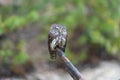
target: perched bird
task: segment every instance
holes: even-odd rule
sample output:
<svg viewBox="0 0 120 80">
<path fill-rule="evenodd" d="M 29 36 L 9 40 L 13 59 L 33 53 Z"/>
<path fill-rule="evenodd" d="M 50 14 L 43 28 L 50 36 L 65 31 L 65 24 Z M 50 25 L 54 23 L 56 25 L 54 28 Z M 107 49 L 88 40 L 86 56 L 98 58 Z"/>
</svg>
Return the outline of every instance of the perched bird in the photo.
<svg viewBox="0 0 120 80">
<path fill-rule="evenodd" d="M 61 51 L 62 49 L 64 53 L 65 51 L 65 49 L 67 41 L 67 34 L 66 27 L 62 25 L 58 24 L 53 24 L 50 29 L 50 31 L 48 35 L 48 47 L 51 58 L 51 59 L 55 60 L 57 56 L 56 53 L 56 47 L 61 49 Z"/>
</svg>

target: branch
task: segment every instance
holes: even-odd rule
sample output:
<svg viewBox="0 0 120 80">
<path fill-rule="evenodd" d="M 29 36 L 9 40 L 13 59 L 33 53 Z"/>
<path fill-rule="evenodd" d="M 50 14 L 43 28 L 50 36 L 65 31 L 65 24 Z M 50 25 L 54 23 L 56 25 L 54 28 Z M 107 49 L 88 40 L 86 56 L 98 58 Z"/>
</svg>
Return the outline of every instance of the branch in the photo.
<svg viewBox="0 0 120 80">
<path fill-rule="evenodd" d="M 65 68 L 70 75 L 71 75 L 74 80 L 83 80 L 81 75 L 79 71 L 77 69 L 70 61 L 64 54 L 64 53 L 61 49 L 57 48 L 56 49 L 57 53 L 63 63 L 65 67 Z"/>
</svg>

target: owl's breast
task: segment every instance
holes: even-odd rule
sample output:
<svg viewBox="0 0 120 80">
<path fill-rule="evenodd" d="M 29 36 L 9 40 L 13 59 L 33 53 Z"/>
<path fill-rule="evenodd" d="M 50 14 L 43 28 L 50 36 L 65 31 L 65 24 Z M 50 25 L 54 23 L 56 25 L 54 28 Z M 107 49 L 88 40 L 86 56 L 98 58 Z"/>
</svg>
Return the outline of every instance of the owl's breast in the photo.
<svg viewBox="0 0 120 80">
<path fill-rule="evenodd" d="M 59 47 L 62 47 L 63 48 L 65 44 L 66 40 L 63 36 L 59 36 L 59 42 L 58 40 Z"/>
</svg>

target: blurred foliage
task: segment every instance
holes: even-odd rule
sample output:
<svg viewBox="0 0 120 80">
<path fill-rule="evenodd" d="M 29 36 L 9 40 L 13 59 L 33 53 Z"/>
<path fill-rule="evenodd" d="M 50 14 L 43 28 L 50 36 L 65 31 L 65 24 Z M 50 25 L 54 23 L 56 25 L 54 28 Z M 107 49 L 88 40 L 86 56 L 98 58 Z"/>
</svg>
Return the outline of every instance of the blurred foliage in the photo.
<svg viewBox="0 0 120 80">
<path fill-rule="evenodd" d="M 0 22 L 1 20 L 0 24 L 1 22 L 0 27 L 0 35 L 4 34 L 10 31 L 14 31 L 16 28 L 25 26 L 27 24 L 33 22 L 37 20 L 38 16 L 37 12 L 33 11 L 28 14 L 24 16 L 20 16 L 14 15 L 8 17 L 2 21 L 2 17 L 0 15 Z"/>
<path fill-rule="evenodd" d="M 67 0 L 63 1 L 57 0 L 30 0 L 32 1 L 26 0 L 21 0 L 19 4 L 16 4 L 3 7 L 0 8 L 0 35 L 2 35 L 19 28 L 31 23 L 36 22 L 38 23 L 42 30 L 42 33 L 40 39 L 43 38 L 42 40 L 47 38 L 46 34 L 47 36 L 49 29 L 50 25 L 54 23 L 59 23 L 65 25 L 67 28 L 69 38 L 68 39 L 72 41 L 68 41 L 68 48 L 66 51 L 66 55 L 73 61 L 71 62 L 77 63 L 77 62 L 85 60 L 85 59 L 87 56 L 87 48 L 83 46 L 90 44 L 90 45 L 94 44 L 98 44 L 102 46 L 107 52 L 113 55 L 117 56 L 120 51 L 119 52 L 120 46 L 120 29 L 119 25 L 120 19 L 120 12 L 119 7 L 120 0 L 73 0 Z M 71 45 L 73 45 L 77 46 L 77 48 L 73 46 L 72 47 L 72 48 L 76 48 L 74 52 L 74 49 L 72 52 L 71 47 Z M 0 54 L 8 53 L 3 50 L 2 49 Z M 12 53 L 11 50 L 9 50 L 10 54 Z M 71 54 L 73 53 L 79 53 L 77 54 Z M 19 55 L 22 57 L 23 57 L 23 55 Z M 77 61 L 76 59 L 77 56 Z M 74 37 L 74 41 L 73 39 Z M 82 46 L 82 50 L 81 48 Z"/>
<path fill-rule="evenodd" d="M 25 63 L 28 59 L 28 56 L 25 50 L 25 43 L 22 41 L 20 41 L 20 42 L 16 44 L 16 46 L 10 41 L 9 40 L 5 40 L 3 43 L 2 49 L 0 51 L 0 57 L 2 60 L 2 62 L 9 62 L 15 64 L 24 64 L 24 61 Z"/>
</svg>

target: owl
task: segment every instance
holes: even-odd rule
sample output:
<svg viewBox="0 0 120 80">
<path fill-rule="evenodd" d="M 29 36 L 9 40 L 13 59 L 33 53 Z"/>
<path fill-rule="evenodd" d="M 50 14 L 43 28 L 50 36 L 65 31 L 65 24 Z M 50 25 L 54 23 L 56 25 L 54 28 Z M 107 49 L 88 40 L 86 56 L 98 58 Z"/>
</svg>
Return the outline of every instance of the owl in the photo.
<svg viewBox="0 0 120 80">
<path fill-rule="evenodd" d="M 56 48 L 57 48 L 61 49 L 64 53 L 65 51 L 65 50 L 67 39 L 67 34 L 66 27 L 62 25 L 58 24 L 53 24 L 50 29 L 50 31 L 48 35 L 48 47 L 51 59 L 55 60 L 57 56 L 56 52 Z"/>
</svg>

